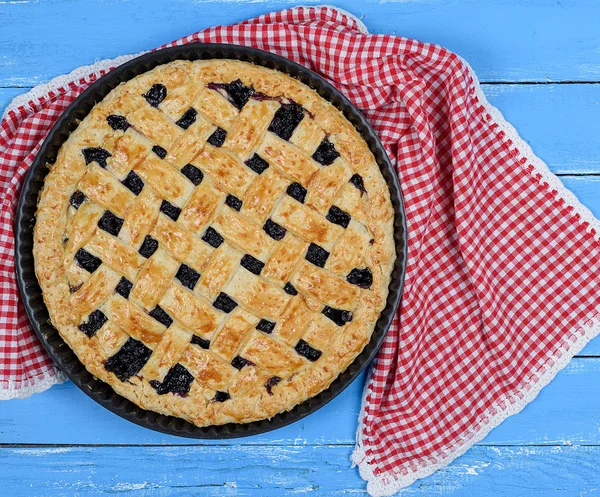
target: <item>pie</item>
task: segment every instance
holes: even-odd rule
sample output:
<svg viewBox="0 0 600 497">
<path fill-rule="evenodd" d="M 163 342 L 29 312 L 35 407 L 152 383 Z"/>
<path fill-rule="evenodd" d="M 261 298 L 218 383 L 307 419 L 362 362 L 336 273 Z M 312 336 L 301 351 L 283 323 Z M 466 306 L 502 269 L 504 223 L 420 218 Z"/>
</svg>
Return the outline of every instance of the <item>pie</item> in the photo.
<svg viewBox="0 0 600 497">
<path fill-rule="evenodd" d="M 386 301 L 395 252 L 393 237 L 394 213 L 387 186 L 370 148 L 342 113 L 307 86 L 283 73 L 245 62 L 221 59 L 169 62 L 120 85 L 96 105 L 64 143 L 45 181 L 38 205 L 34 236 L 35 270 L 52 323 L 89 372 L 142 408 L 184 419 L 198 426 L 257 421 L 290 409 L 327 388 L 336 377 L 347 368 L 367 344 Z"/>
</svg>

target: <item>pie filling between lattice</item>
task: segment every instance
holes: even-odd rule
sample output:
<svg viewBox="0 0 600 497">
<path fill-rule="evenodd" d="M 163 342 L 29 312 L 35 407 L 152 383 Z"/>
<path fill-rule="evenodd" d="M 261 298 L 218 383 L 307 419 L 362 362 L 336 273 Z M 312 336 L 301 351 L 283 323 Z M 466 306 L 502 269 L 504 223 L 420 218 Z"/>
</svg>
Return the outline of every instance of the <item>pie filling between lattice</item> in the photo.
<svg viewBox="0 0 600 497">
<path fill-rule="evenodd" d="M 393 241 L 393 211 L 386 183 L 366 143 L 341 113 L 307 86 L 279 72 L 239 61 L 212 60 L 195 62 L 177 61 L 161 66 L 117 87 L 93 109 L 64 143 L 46 179 L 39 203 L 34 234 L 35 269 L 52 322 L 88 370 L 142 408 L 180 417 L 200 426 L 264 419 L 291 408 L 327 388 L 367 345 L 386 300 L 395 253 Z"/>
</svg>

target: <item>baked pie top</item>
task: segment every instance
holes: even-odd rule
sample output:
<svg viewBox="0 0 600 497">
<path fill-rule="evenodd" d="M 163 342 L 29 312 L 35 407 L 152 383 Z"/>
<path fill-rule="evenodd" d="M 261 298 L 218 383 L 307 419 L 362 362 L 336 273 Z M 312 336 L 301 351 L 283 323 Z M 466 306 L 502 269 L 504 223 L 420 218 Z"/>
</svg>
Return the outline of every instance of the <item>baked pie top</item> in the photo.
<svg viewBox="0 0 600 497">
<path fill-rule="evenodd" d="M 388 188 L 366 143 L 341 113 L 307 86 L 280 72 L 234 60 L 172 61 L 122 84 L 96 105 L 63 145 L 41 192 L 34 234 L 35 268 L 53 324 L 89 371 L 142 408 L 183 418 L 199 426 L 264 419 L 289 409 L 325 389 L 352 362 L 368 342 L 386 300 L 395 253 L 393 241 L 393 213 Z"/>
</svg>

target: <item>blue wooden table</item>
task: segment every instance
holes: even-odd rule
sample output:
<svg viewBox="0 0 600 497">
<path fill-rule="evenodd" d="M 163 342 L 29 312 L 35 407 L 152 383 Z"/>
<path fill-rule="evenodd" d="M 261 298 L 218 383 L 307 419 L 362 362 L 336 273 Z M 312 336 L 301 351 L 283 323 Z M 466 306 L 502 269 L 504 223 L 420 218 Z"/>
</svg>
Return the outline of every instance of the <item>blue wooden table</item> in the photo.
<svg viewBox="0 0 600 497">
<path fill-rule="evenodd" d="M 125 494 L 135 496 L 223 495 L 267 497 L 288 494 L 341 495 L 366 494 L 357 470 L 349 468 L 364 376 L 330 404 L 310 417 L 272 433 L 238 441 L 206 442 L 170 437 L 132 425 L 98 406 L 68 382 L 31 398 L 0 403 L 0 495 L 12 496 Z M 340 0 L 333 3 L 361 17 L 371 32 L 398 34 L 444 45 L 468 59 L 483 83 L 484 92 L 581 201 L 600 217 L 600 2 L 596 0 L 416 0 Z M 407 489 L 406 494 L 428 496 L 585 496 L 600 492 L 600 338 L 589 344 L 523 412 L 509 419 L 483 441 L 445 469 Z M 0 0 L 0 111 L 15 97 L 35 85 L 96 60 L 149 49 L 210 25 L 233 22 L 293 5 L 289 2 L 217 0 L 88 0 L 79 2 L 55 0 Z"/>
</svg>

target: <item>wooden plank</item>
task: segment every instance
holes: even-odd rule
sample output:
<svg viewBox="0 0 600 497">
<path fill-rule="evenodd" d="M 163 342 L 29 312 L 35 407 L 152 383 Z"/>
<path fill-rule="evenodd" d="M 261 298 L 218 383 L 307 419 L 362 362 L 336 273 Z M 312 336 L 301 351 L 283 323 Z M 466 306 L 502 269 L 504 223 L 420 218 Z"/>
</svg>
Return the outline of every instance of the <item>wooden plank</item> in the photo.
<svg viewBox="0 0 600 497">
<path fill-rule="evenodd" d="M 516 2 L 478 0 L 470 2 L 448 2 L 444 0 L 385 1 L 377 0 L 338 0 L 337 5 L 361 17 L 372 32 L 397 34 L 444 45 L 467 59 L 483 80 L 523 81 L 600 80 L 600 62 L 597 49 L 600 44 L 600 32 L 597 28 L 597 21 L 600 17 L 600 4 L 595 0 L 547 2 L 543 0 L 534 0 L 523 4 Z M 295 0 L 246 2 L 231 0 L 221 2 L 209 0 L 153 2 L 144 4 L 114 0 L 87 2 L 67 2 L 60 0 L 47 0 L 43 2 L 14 1 L 0 2 L 0 86 L 31 86 L 67 72 L 80 65 L 92 63 L 96 60 L 150 49 L 209 26 L 237 22 L 257 15 L 295 5 Z M 321 0 L 308 0 L 304 3 L 319 4 Z"/>
<path fill-rule="evenodd" d="M 33 396 L 27 400 L 13 400 L 2 403 L 0 411 L 0 443 L 51 444 L 167 444 L 278 445 L 352 444 L 354 440 L 364 378 L 360 378 L 347 390 L 318 412 L 294 424 L 268 434 L 236 440 L 215 442 L 171 437 L 133 425 L 100 407 L 70 383 L 57 386 L 42 394 Z M 600 358 L 580 358 L 572 361 L 538 397 L 519 414 L 508 419 L 488 436 L 483 443 L 493 445 L 574 443 L 572 444 L 600 444 L 600 396 L 594 394 L 600 372 Z"/>
<path fill-rule="evenodd" d="M 490 102 L 502 112 L 504 116 L 518 131 L 520 135 L 547 164 L 555 174 L 579 174 L 600 173 L 600 135 L 597 131 L 600 120 L 600 84 L 588 85 L 577 84 L 558 85 L 554 84 L 542 85 L 483 85 L 483 90 Z"/>
<path fill-rule="evenodd" d="M 54 447 L 0 448 L 0 473 L 5 494 L 14 497 L 28 497 L 32 495 L 71 495 L 84 496 L 117 495 L 145 496 L 158 495 L 166 497 L 197 495 L 208 496 L 265 497 L 300 494 L 310 494 L 327 496 L 366 495 L 365 486 L 356 469 L 350 469 L 351 446 L 272 447 L 268 446 L 208 447 L 188 446 L 184 447 Z M 402 495 L 426 496 L 437 495 L 457 497 L 509 497 L 525 495 L 529 497 L 558 497 L 588 494 L 596 489 L 600 464 L 600 447 L 578 446 L 556 446 L 552 447 L 475 447 L 447 467 L 403 491 Z"/>
<path fill-rule="evenodd" d="M 29 89 L 17 88 L 0 88 L 0 117 L 4 111 L 4 110 L 15 97 L 27 91 Z"/>
<path fill-rule="evenodd" d="M 579 84 L 559 85 L 484 85 L 483 88 L 491 103 L 497 106 L 541 158 L 545 160 L 553 172 L 560 174 L 581 174 L 600 173 L 600 135 L 597 131 L 597 124 L 600 120 L 600 84 L 588 85 Z M 0 88 L 0 114 L 15 95 L 26 91 L 26 89 Z"/>
</svg>

